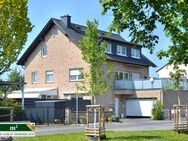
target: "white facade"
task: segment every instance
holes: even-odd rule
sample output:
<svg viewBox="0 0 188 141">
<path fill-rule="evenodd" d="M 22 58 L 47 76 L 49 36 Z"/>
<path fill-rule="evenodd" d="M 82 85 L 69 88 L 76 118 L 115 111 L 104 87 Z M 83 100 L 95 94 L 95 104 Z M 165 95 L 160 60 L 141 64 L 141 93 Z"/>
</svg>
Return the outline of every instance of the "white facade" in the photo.
<svg viewBox="0 0 188 141">
<path fill-rule="evenodd" d="M 157 71 L 159 79 L 160 78 L 170 78 L 170 72 L 174 72 L 173 67 L 173 65 L 166 64 L 166 65 L 161 68 L 158 70 Z M 186 74 L 182 74 L 182 78 L 183 77 L 187 79 L 188 79 L 188 66 L 183 65 L 179 65 L 179 67 L 181 70 L 185 70 L 186 72 Z"/>
</svg>

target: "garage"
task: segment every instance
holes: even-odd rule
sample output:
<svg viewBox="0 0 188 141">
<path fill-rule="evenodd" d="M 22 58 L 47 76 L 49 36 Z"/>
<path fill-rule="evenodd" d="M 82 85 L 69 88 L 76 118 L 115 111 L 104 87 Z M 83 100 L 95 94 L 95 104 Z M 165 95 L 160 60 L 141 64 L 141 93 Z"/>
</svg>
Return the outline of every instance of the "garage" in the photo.
<svg viewBox="0 0 188 141">
<path fill-rule="evenodd" d="M 127 99 L 126 102 L 126 116 L 139 117 L 151 117 L 151 113 L 153 105 L 153 102 L 157 100 L 155 99 Z"/>
</svg>

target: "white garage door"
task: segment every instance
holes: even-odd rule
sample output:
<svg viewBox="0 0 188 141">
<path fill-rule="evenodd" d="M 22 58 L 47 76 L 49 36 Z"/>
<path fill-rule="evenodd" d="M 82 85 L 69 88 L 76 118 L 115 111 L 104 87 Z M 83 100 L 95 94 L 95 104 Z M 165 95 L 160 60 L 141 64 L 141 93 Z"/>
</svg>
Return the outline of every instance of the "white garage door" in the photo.
<svg viewBox="0 0 188 141">
<path fill-rule="evenodd" d="M 151 115 L 151 111 L 153 106 L 153 102 L 157 100 L 151 99 L 129 99 L 127 100 L 126 101 L 126 116 L 135 116 L 146 117 L 150 117 Z"/>
</svg>

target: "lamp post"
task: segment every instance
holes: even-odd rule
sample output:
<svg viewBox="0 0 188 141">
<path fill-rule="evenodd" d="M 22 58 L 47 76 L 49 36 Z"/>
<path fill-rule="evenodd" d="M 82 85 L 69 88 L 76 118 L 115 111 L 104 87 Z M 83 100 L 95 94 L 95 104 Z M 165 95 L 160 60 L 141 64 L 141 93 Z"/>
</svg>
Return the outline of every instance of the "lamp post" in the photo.
<svg viewBox="0 0 188 141">
<path fill-rule="evenodd" d="M 152 76 L 150 79 L 151 85 L 152 90 L 153 88 L 154 78 Z"/>
</svg>

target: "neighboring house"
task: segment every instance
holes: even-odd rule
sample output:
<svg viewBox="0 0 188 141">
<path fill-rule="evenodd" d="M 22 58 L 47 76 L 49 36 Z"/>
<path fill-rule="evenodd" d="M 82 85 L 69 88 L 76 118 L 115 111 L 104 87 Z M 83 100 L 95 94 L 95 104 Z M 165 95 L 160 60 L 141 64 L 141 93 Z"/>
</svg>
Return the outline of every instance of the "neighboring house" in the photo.
<svg viewBox="0 0 188 141">
<path fill-rule="evenodd" d="M 25 70 L 25 83 L 26 81 L 25 89 L 34 89 L 32 90 L 40 89 L 46 92 L 50 89 L 52 90 L 57 89 L 57 91 L 53 95 L 60 99 L 64 99 L 74 97 L 76 93 L 84 93 L 77 90 L 76 84 L 83 80 L 81 72 L 87 72 L 89 69 L 88 65 L 82 58 L 81 51 L 79 48 L 78 41 L 84 37 L 86 28 L 85 26 L 79 25 L 71 22 L 71 16 L 63 16 L 60 20 L 52 18 L 49 21 L 29 47 L 16 64 L 24 66 Z M 112 107 L 115 111 L 115 115 L 119 115 L 121 113 L 127 116 L 151 116 L 151 110 L 153 102 L 157 100 L 163 100 L 164 104 L 168 98 L 164 98 L 162 90 L 163 84 L 162 80 L 153 80 L 149 78 L 149 67 L 155 67 L 157 66 L 142 54 L 141 46 L 125 41 L 120 35 L 112 33 L 110 36 L 106 36 L 107 32 L 99 30 L 99 33 L 103 40 L 107 41 L 108 45 L 106 50 L 107 54 L 107 64 L 112 64 L 114 73 L 111 81 L 110 79 L 110 89 L 103 95 L 97 98 L 97 103 L 105 105 L 107 109 Z M 43 97 L 50 98 L 50 94 L 43 93 Z M 91 97 L 83 96 L 84 99 L 91 99 Z M 166 105 L 171 108 L 172 104 L 171 103 Z M 41 93 L 39 97 L 42 97 Z"/>
<path fill-rule="evenodd" d="M 159 73 L 158 74 L 158 77 L 161 78 L 170 78 L 170 72 L 174 73 L 172 72 L 174 72 L 173 67 L 175 66 L 167 64 L 166 64 L 155 72 Z M 184 70 L 185 70 L 185 74 L 181 74 L 183 75 L 180 77 L 188 79 L 188 66 L 183 65 L 179 65 L 179 69 Z"/>
</svg>

